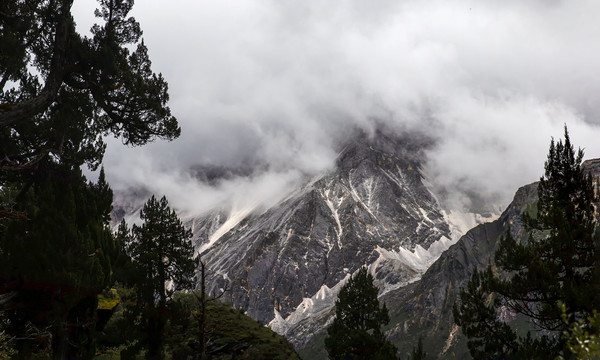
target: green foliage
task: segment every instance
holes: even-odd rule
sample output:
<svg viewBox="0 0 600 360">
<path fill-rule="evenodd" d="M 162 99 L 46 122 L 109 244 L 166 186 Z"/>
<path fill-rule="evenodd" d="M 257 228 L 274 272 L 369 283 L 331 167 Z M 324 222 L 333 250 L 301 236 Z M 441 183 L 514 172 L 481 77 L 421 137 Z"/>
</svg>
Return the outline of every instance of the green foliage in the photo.
<svg viewBox="0 0 600 360">
<path fill-rule="evenodd" d="M 140 213 L 140 217 L 145 222 L 140 226 L 134 225 L 129 235 L 125 235 L 127 230 L 123 222 L 118 231 L 118 237 L 123 237 L 128 240 L 127 249 L 137 276 L 136 283 L 138 291 L 138 301 L 141 307 L 142 323 L 147 336 L 148 358 L 160 358 L 162 354 L 162 337 L 166 320 L 167 301 L 175 290 L 192 288 L 196 282 L 194 277 L 197 261 L 193 259 L 194 253 L 193 245 L 190 240 L 192 236 L 191 230 L 184 227 L 174 210 L 170 209 L 167 200 L 164 196 L 158 201 L 153 195 L 144 206 Z M 172 288 L 167 287 L 167 282 L 172 283 Z"/>
<path fill-rule="evenodd" d="M 10 335 L 6 333 L 5 329 L 6 327 L 6 319 L 0 316 L 0 360 L 5 360 L 10 359 L 17 354 L 16 350 L 14 348 L 14 342 Z"/>
<path fill-rule="evenodd" d="M 328 336 L 325 340 L 325 346 L 330 359 L 396 359 L 397 348 L 386 339 L 380 327 L 389 323 L 389 316 L 385 304 L 380 309 L 377 297 L 378 289 L 374 286 L 372 275 L 368 274 L 366 268 L 361 268 L 341 289 L 336 302 L 335 318 L 333 322 L 327 329 Z"/>
<path fill-rule="evenodd" d="M 598 200 L 595 194 L 591 176 L 585 175 L 581 167 L 583 151 L 574 152 L 565 126 L 565 141 L 556 143 L 552 139 L 545 167 L 545 174 L 538 186 L 537 211 L 529 210 L 523 214 L 523 222 L 530 235 L 523 242 L 517 242 L 509 232 L 501 239 L 494 258 L 501 275 L 495 274 L 491 265 L 483 272 L 475 271 L 466 289 L 462 289 L 454 310 L 455 320 L 469 339 L 468 345 L 472 355 L 477 358 L 514 358 L 547 359 L 556 357 L 566 341 L 563 337 L 567 326 L 564 319 L 569 323 L 577 323 L 591 315 L 600 304 L 600 289 L 598 239 L 594 232 L 596 215 L 595 204 Z M 501 313 L 527 317 L 535 327 L 544 330 L 543 336 L 520 335 L 502 318 Z M 563 315 L 558 305 L 560 301 L 569 310 Z"/>
<path fill-rule="evenodd" d="M 570 323 L 568 313 L 565 305 L 561 303 L 560 306 L 564 323 L 569 327 L 564 331 L 563 336 L 566 342 L 566 355 L 560 356 L 556 360 L 562 360 L 571 358 L 579 360 L 592 360 L 600 358 L 600 314 L 594 310 L 592 314 L 585 319 L 581 319 L 575 322 Z"/>
<path fill-rule="evenodd" d="M 214 301 L 210 301 L 207 310 L 207 328 L 208 334 L 207 358 L 217 360 L 296 360 L 300 359 L 289 342 L 282 336 L 275 333 L 267 327 L 259 324 L 241 311 L 224 304 Z M 181 359 L 198 359 L 199 338 L 198 334 L 200 330 L 194 314 L 200 311 L 199 304 L 195 296 L 191 293 L 175 292 L 167 305 L 165 330 L 163 335 L 166 358 Z M 109 321 L 105 328 L 102 344 L 106 345 L 102 350 L 98 359 L 120 359 L 122 350 L 124 355 L 129 347 L 134 348 L 136 343 L 141 341 L 144 334 L 132 328 L 130 324 L 131 320 L 128 316 L 128 307 L 135 307 L 135 303 L 126 300 L 119 305 L 115 314 Z M 133 295 L 125 289 L 117 288 L 120 294 L 129 294 L 122 297 L 129 299 Z M 136 358 L 141 358 L 143 354 L 139 354 Z"/>
<path fill-rule="evenodd" d="M 121 300 L 116 289 L 112 288 L 113 289 L 106 289 L 98 295 L 98 310 L 111 310 L 115 308 L 121 301 Z"/>
<path fill-rule="evenodd" d="M 135 288 L 130 288 L 118 283 L 114 286 L 119 295 L 120 301 L 115 308 L 111 309 L 109 316 L 105 318 L 105 321 L 99 324 L 97 336 L 99 353 L 107 353 L 119 348 L 118 352 L 136 347 L 138 340 L 143 338 L 143 332 L 140 326 L 140 317 L 137 304 L 137 294 Z"/>
<path fill-rule="evenodd" d="M 16 337 L 15 347 L 19 357 L 27 358 L 39 353 L 52 358 L 90 358 L 93 354 L 97 295 L 123 273 L 119 268 L 128 262 L 121 249 L 121 243 L 111 235 L 108 224 L 112 201 L 112 193 L 101 170 L 98 184 L 88 183 L 79 169 L 84 164 L 95 170 L 101 163 L 105 148 L 103 137 L 111 134 L 122 138 L 125 144 L 142 145 L 156 138 L 173 139 L 179 135 L 180 129 L 166 104 L 168 100 L 167 85 L 162 76 L 152 73 L 146 47 L 142 43 L 140 26 L 129 14 L 133 0 L 101 0 L 97 15 L 101 24 L 93 26 L 91 39 L 76 33 L 71 11 L 73 0 L 14 0 L 0 2 L 0 150 L 0 294 L 6 297 L 3 306 L 7 320 L 6 333 Z"/>
<path fill-rule="evenodd" d="M 15 170 L 29 169 L 42 159 L 79 166 L 84 163 L 95 169 L 102 160 L 105 148 L 102 136 L 109 134 L 122 137 L 125 144 L 142 145 L 156 137 L 170 140 L 180 135 L 180 129 L 166 104 L 168 100 L 167 85 L 162 76 L 152 73 L 146 47 L 141 39 L 142 32 L 136 20 L 128 15 L 133 5 L 133 0 L 102 0 L 96 14 L 100 23 L 93 26 L 91 38 L 82 36 L 75 31 L 75 24 L 70 12 L 74 0 L 42 1 L 15 0 L 0 2 L 0 46 L 3 52 L 0 61 L 0 168 Z M 11 177 L 23 175 L 23 171 L 17 172 L 12 171 L 1 175 Z"/>
<path fill-rule="evenodd" d="M 207 315 L 206 324 L 208 339 L 206 355 L 208 359 L 223 360 L 227 359 L 252 360 L 300 359 L 289 342 L 282 336 L 275 333 L 270 329 L 247 316 L 240 310 L 234 309 L 227 305 L 214 301 L 209 301 L 207 308 Z M 198 323 L 193 316 L 193 312 L 200 311 L 199 304 L 195 296 L 191 294 L 175 293 L 171 307 L 168 337 L 167 343 L 179 346 L 181 356 L 176 358 L 185 359 L 184 354 L 189 358 L 197 354 L 194 351 L 198 348 Z M 173 342 L 173 329 L 182 337 Z M 187 349 L 180 348 L 187 345 Z"/>
<path fill-rule="evenodd" d="M 3 305 L 8 321 L 7 331 L 19 339 L 14 346 L 24 355 L 40 349 L 62 356 L 85 358 L 93 351 L 94 316 L 97 305 L 96 295 L 113 282 L 112 267 L 119 254 L 120 246 L 113 237 L 106 221 L 111 208 L 112 192 L 104 181 L 102 176 L 98 183 L 87 183 L 80 171 L 55 166 L 38 172 L 38 177 L 14 201 L 14 210 L 27 215 L 6 220 L 4 229 L 0 233 L 0 244 L 5 256 L 0 264 L 0 290 L 9 300 Z"/>
</svg>

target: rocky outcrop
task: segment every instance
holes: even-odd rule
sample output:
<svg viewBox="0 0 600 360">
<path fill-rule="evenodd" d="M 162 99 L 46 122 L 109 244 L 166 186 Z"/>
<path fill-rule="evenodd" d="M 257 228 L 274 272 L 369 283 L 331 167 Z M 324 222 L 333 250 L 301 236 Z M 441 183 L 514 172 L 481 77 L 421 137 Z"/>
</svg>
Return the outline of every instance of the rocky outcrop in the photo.
<svg viewBox="0 0 600 360">
<path fill-rule="evenodd" d="M 418 282 L 384 296 L 381 300 L 387 303 L 391 311 L 392 325 L 388 332 L 389 339 L 396 343 L 402 351 L 409 351 L 416 342 L 422 337 L 430 355 L 438 359 L 468 358 L 465 340 L 453 320 L 452 309 L 461 287 L 465 287 L 472 274 L 474 268 L 485 268 L 494 254 L 500 237 L 510 229 L 517 238 L 523 233 L 521 214 L 529 208 L 537 199 L 537 184 L 531 184 L 519 189 L 511 203 L 499 219 L 492 222 L 479 225 L 471 230 L 445 252 L 428 270 Z"/>
<path fill-rule="evenodd" d="M 213 215 L 193 220 L 191 224 L 195 230 L 197 245 L 212 274 L 209 278 L 210 289 L 215 291 L 226 286 L 229 290 L 225 297 L 237 308 L 245 309 L 250 316 L 265 323 L 279 319 L 279 330 L 285 333 L 285 322 L 303 303 L 307 312 L 307 301 L 319 294 L 335 298 L 336 293 L 332 289 L 361 266 L 372 265 L 380 286 L 386 291 L 403 286 L 419 277 L 427 268 L 451 243 L 451 230 L 435 198 L 424 184 L 419 151 L 419 141 L 413 137 L 403 142 L 380 133 L 372 139 L 364 135 L 341 150 L 335 171 L 313 179 L 276 206 L 261 214 L 250 211 L 229 214 L 226 218 Z"/>
<path fill-rule="evenodd" d="M 391 321 L 386 330 L 387 336 L 399 349 L 402 357 L 409 353 L 418 341 L 419 337 L 423 338 L 424 346 L 431 358 L 442 359 L 458 359 L 469 358 L 465 340 L 453 321 L 452 308 L 460 288 L 466 286 L 474 268 L 485 268 L 494 254 L 499 237 L 509 229 L 518 237 L 522 232 L 521 214 L 529 209 L 537 198 L 537 184 L 530 184 L 519 189 L 512 202 L 497 220 L 479 225 L 469 231 L 438 258 L 418 280 L 404 287 L 393 290 L 380 296 L 380 302 L 385 302 L 390 312 Z M 325 335 L 324 329 L 308 340 L 296 346 L 303 358 L 318 359 L 327 359 L 327 354 L 319 343 Z M 322 329 L 333 314 L 329 313 L 310 321 L 319 323 Z M 320 328 L 314 324 L 311 328 Z"/>
</svg>

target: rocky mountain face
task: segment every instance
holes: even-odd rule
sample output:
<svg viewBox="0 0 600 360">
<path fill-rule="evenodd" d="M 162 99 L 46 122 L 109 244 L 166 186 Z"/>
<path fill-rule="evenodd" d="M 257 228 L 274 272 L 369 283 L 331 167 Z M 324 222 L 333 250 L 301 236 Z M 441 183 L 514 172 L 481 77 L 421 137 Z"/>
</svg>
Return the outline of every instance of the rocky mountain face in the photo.
<svg viewBox="0 0 600 360">
<path fill-rule="evenodd" d="M 486 267 L 494 254 L 501 236 L 510 230 L 517 239 L 525 235 L 521 220 L 521 214 L 530 209 L 537 199 L 537 183 L 524 186 L 518 190 L 512 202 L 497 220 L 479 225 L 468 232 L 454 245 L 449 248 L 428 270 L 419 281 L 397 291 L 384 295 L 381 300 L 389 304 L 391 321 L 390 328 L 387 332 L 389 339 L 398 345 L 401 351 L 408 352 L 413 344 L 417 343 L 419 337 L 424 338 L 424 344 L 432 358 L 441 359 L 459 359 L 470 358 L 466 345 L 466 340 L 453 320 L 452 309 L 460 288 L 465 287 L 475 267 L 481 269 Z"/>
<path fill-rule="evenodd" d="M 368 266 L 394 319 L 388 333 L 397 340 L 417 333 L 415 329 L 436 323 L 450 325 L 437 318 L 440 311 L 437 307 L 448 296 L 442 292 L 449 284 L 459 286 L 452 276 L 458 276 L 452 265 L 439 262 L 448 258 L 445 252 L 467 229 L 495 217 L 443 210 L 429 187 L 422 169 L 425 149 L 432 144 L 428 138 L 413 134 L 394 136 L 379 130 L 374 136 L 361 134 L 341 149 L 334 169 L 307 181 L 275 206 L 259 212 L 256 208 L 218 209 L 208 214 L 186 217 L 183 222 L 193 230 L 195 245 L 208 269 L 207 278 L 208 290 L 213 293 L 228 289 L 222 299 L 284 335 L 300 350 L 315 359 L 325 355 L 321 344 L 323 329 L 333 313 L 333 306 L 340 287 L 361 266 Z M 115 214 L 133 222 L 142 202 L 135 202 L 136 196 L 123 196 L 115 198 Z M 468 252 L 462 261 L 466 277 L 476 259 Z M 494 223 L 484 225 L 482 232 L 492 237 L 498 232 Z M 412 306 L 409 318 L 398 309 Z M 480 243 L 479 235 L 471 232 L 474 242 Z M 220 170 L 207 177 L 214 181 Z M 440 324 L 437 328 L 447 337 Z"/>
<path fill-rule="evenodd" d="M 469 358 L 466 341 L 453 321 L 452 308 L 460 288 L 465 286 L 470 278 L 474 267 L 481 268 L 485 267 L 495 252 L 497 242 L 502 234 L 510 227 L 516 237 L 522 233 L 521 213 L 529 208 L 537 198 L 537 184 L 531 184 L 518 190 L 512 202 L 498 219 L 478 225 L 469 231 L 439 257 L 418 280 L 405 286 L 380 295 L 380 303 L 385 302 L 390 312 L 390 322 L 386 330 L 387 337 L 398 347 L 402 358 L 409 353 L 421 337 L 428 355 L 432 359 L 462 359 Z M 325 333 L 324 328 L 334 312 L 332 311 L 306 321 L 295 329 L 298 334 L 302 333 L 301 328 L 317 330 L 316 334 L 305 341 L 295 344 L 304 359 L 328 359 L 322 343 Z M 290 337 L 292 342 L 297 339 Z"/>
<path fill-rule="evenodd" d="M 516 193 L 513 200 L 499 218 L 494 221 L 478 225 L 469 231 L 439 257 L 417 281 L 381 295 L 380 302 L 385 302 L 390 312 L 391 321 L 386 330 L 386 335 L 399 349 L 402 357 L 406 356 L 421 337 L 430 359 L 470 359 L 465 339 L 453 319 L 452 312 L 453 305 L 461 288 L 466 286 L 475 268 L 484 269 L 492 259 L 501 236 L 509 231 L 516 240 L 523 240 L 527 235 L 522 223 L 522 213 L 533 211 L 537 197 L 537 182 L 522 187 Z M 320 330 L 305 342 L 295 343 L 304 359 L 327 359 L 327 354 L 323 347 L 324 330 Z M 303 329 L 323 329 L 333 314 L 330 310 L 297 325 L 295 334 L 299 339 Z M 600 159 L 586 160 L 581 166 L 597 180 L 600 180 Z M 508 314 L 501 314 L 509 323 L 515 319 Z"/>
<path fill-rule="evenodd" d="M 413 137 L 402 141 L 379 132 L 372 140 L 363 134 L 341 151 L 334 171 L 310 180 L 305 186 L 290 194 L 285 200 L 265 212 L 257 214 L 248 209 L 227 214 L 220 212 L 190 221 L 198 248 L 211 273 L 209 277 L 210 290 L 217 291 L 221 288 L 230 289 L 225 296 L 235 307 L 245 309 L 251 316 L 285 334 L 291 322 L 297 321 L 298 311 L 305 313 L 314 311 L 315 307 L 330 307 L 335 296 L 337 286 L 361 266 L 370 264 L 384 292 L 403 286 L 418 278 L 427 268 L 452 242 L 451 228 L 436 200 L 424 183 L 420 153 L 427 140 Z M 318 299 L 327 304 L 316 304 Z"/>
</svg>

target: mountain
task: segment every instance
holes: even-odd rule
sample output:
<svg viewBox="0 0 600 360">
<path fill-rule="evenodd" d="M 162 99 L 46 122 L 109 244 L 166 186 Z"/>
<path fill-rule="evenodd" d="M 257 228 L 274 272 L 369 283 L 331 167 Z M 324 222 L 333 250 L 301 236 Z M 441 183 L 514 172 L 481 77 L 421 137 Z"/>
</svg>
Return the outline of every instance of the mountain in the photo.
<svg viewBox="0 0 600 360">
<path fill-rule="evenodd" d="M 418 280 L 404 287 L 395 289 L 380 296 L 380 302 L 385 302 L 390 312 L 390 323 L 386 329 L 386 335 L 398 348 L 403 358 L 409 353 L 421 337 L 428 355 L 432 359 L 461 359 L 470 358 L 466 344 L 466 340 L 453 320 L 452 308 L 461 287 L 465 287 L 469 280 L 475 267 L 481 269 L 485 268 L 493 257 L 501 236 L 509 231 L 516 240 L 524 240 L 526 235 L 521 219 L 523 213 L 533 211 L 537 196 L 537 182 L 521 187 L 516 193 L 513 200 L 499 218 L 491 222 L 480 224 L 469 231 L 439 257 Z M 304 359 L 327 359 L 327 354 L 323 348 L 324 328 L 334 312 L 330 311 L 299 324 L 295 332 L 300 339 L 301 328 L 320 329 L 307 341 L 295 346 Z M 586 160 L 581 166 L 598 180 L 600 176 L 600 159 Z M 520 321 L 508 314 L 502 314 L 507 322 Z M 526 324 L 517 324 L 517 326 L 529 326 Z"/>
<path fill-rule="evenodd" d="M 371 136 L 361 133 L 341 147 L 334 169 L 308 180 L 274 206 L 264 210 L 257 207 L 215 209 L 209 213 L 184 217 L 185 224 L 193 230 L 196 249 L 208 267 L 208 288 L 213 295 L 226 288 L 224 299 L 253 318 L 286 336 L 305 359 L 327 358 L 323 346 L 324 329 L 332 318 L 335 299 L 340 288 L 357 269 L 366 265 L 375 278 L 380 291 L 380 301 L 387 303 L 391 319 L 386 332 L 404 356 L 421 336 L 431 358 L 468 358 L 465 340 L 452 320 L 452 307 L 460 288 L 466 285 L 474 267 L 484 268 L 494 253 L 500 236 L 510 229 L 517 240 L 524 235 L 520 214 L 530 210 L 537 198 L 537 183 L 520 188 L 511 203 L 501 215 L 466 213 L 441 207 L 423 170 L 426 149 L 434 145 L 430 138 L 417 134 L 394 135 L 380 129 Z M 140 190 L 116 196 L 114 218 L 135 221 L 147 191 Z M 252 174 L 251 169 L 231 170 L 214 167 L 207 169 L 199 167 L 193 170 L 201 181 L 217 184 L 219 179 Z M 584 169 L 600 177 L 600 160 L 587 160 Z"/>
<path fill-rule="evenodd" d="M 534 183 L 518 190 L 512 202 L 499 218 L 493 221 L 480 224 L 470 230 L 436 260 L 418 280 L 405 286 L 380 295 L 380 303 L 386 303 L 390 313 L 390 323 L 386 329 L 386 335 L 398 348 L 403 359 L 418 342 L 419 337 L 423 338 L 424 347 L 431 359 L 460 359 L 469 358 L 466 342 L 452 318 L 452 307 L 460 288 L 466 285 L 474 267 L 482 268 L 486 266 L 495 249 L 500 236 L 511 226 L 516 237 L 522 232 L 520 215 L 537 197 L 536 187 Z M 327 359 L 327 354 L 323 347 L 324 329 L 330 318 L 334 313 L 330 311 L 299 324 L 293 333 L 299 340 L 307 328 L 316 333 L 307 340 L 296 344 L 296 348 L 304 359 Z M 294 343 L 296 338 L 289 339 Z"/>
<path fill-rule="evenodd" d="M 196 248 L 209 269 L 207 281 L 212 294 L 228 289 L 222 299 L 285 336 L 300 350 L 314 345 L 313 334 L 320 332 L 330 317 L 338 291 L 348 278 L 362 266 L 366 265 L 374 276 L 382 298 L 394 296 L 421 278 L 435 261 L 470 228 L 480 223 L 496 219 L 492 214 L 474 214 L 442 209 L 424 174 L 425 151 L 435 144 L 426 136 L 412 133 L 398 135 L 380 130 L 371 135 L 361 133 L 341 147 L 335 166 L 331 171 L 312 178 L 271 208 L 216 209 L 208 214 L 187 217 L 183 220 L 193 231 Z M 143 201 L 117 196 L 115 200 L 115 213 L 131 221 L 135 219 L 137 210 Z M 232 174 L 232 172 L 212 169 L 208 178 L 218 182 L 218 174 Z"/>
</svg>

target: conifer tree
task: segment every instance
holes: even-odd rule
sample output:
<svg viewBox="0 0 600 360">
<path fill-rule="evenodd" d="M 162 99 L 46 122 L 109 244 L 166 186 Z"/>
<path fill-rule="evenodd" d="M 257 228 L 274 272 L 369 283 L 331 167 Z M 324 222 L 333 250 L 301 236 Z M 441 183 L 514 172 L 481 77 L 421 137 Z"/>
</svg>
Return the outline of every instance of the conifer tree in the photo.
<svg viewBox="0 0 600 360">
<path fill-rule="evenodd" d="M 530 236 L 518 243 L 509 232 L 501 239 L 494 258 L 499 273 L 491 265 L 484 271 L 475 271 L 466 289 L 462 289 L 454 311 L 455 320 L 469 339 L 468 345 L 472 355 L 477 358 L 520 358 L 543 359 L 556 358 L 564 345 L 563 335 L 567 324 L 587 318 L 600 306 L 600 278 L 598 274 L 598 238 L 594 232 L 597 200 L 590 175 L 586 175 L 581 167 L 584 151 L 575 152 L 565 126 L 565 141 L 551 142 L 544 176 L 539 180 L 537 209 L 536 216 L 523 215 L 524 225 Z M 542 336 L 521 336 L 499 317 L 500 308 L 527 318 L 538 328 L 544 331 Z M 566 306 L 567 313 L 563 315 L 559 304 Z"/>
<path fill-rule="evenodd" d="M 113 266 L 121 247 L 112 236 L 106 220 L 112 207 L 112 192 L 101 176 L 98 183 L 86 183 L 80 172 L 56 168 L 46 177 L 37 179 L 18 201 L 18 205 L 24 215 L 8 221 L 4 230 L 0 232 L 0 247 L 2 251 L 0 293 L 4 294 L 3 309 L 8 319 L 8 332 L 18 340 L 14 346 L 22 358 L 38 351 L 46 353 L 54 358 L 88 358 L 93 355 L 93 337 L 97 302 L 96 295 L 113 282 Z"/>
<path fill-rule="evenodd" d="M 335 317 L 333 322 L 327 329 L 328 335 L 325 340 L 325 346 L 329 354 L 330 359 L 356 360 L 365 359 L 381 360 L 386 359 L 396 359 L 397 348 L 386 339 L 380 327 L 389 323 L 389 317 L 387 308 L 385 304 L 381 308 L 377 299 L 378 289 L 374 284 L 372 275 L 363 267 L 352 277 L 348 281 L 341 289 L 335 304 Z"/>
<path fill-rule="evenodd" d="M 41 161 L 50 157 L 61 162 L 79 165 L 86 162 L 93 170 L 100 164 L 105 150 L 103 135 L 121 136 L 125 144 L 142 145 L 155 138 L 173 139 L 180 134 L 180 129 L 166 104 L 168 100 L 167 84 L 160 74 L 153 74 L 146 47 L 141 39 L 142 32 L 139 23 L 128 15 L 133 5 L 134 0 L 99 0 L 100 5 L 96 12 L 99 22 L 91 29 L 92 37 L 82 36 L 75 31 L 75 23 L 71 14 L 72 0 L 43 1 L 39 0 L 0 1 L 0 46 L 2 53 L 0 60 L 0 169 L 9 170 L 0 174 L 0 180 L 24 175 Z"/>
<path fill-rule="evenodd" d="M 163 196 L 159 201 L 153 195 L 144 206 L 139 215 L 144 223 L 140 226 L 134 225 L 131 231 L 128 249 L 137 273 L 138 281 L 139 300 L 142 306 L 142 317 L 145 327 L 146 339 L 148 350 L 147 355 L 149 359 L 159 359 L 163 357 L 162 350 L 162 337 L 167 316 L 167 301 L 174 292 L 178 290 L 192 288 L 195 284 L 194 276 L 197 265 L 197 261 L 193 259 L 194 249 L 190 240 L 192 236 L 191 230 L 185 228 L 175 212 L 168 205 L 167 199 Z"/>
</svg>

